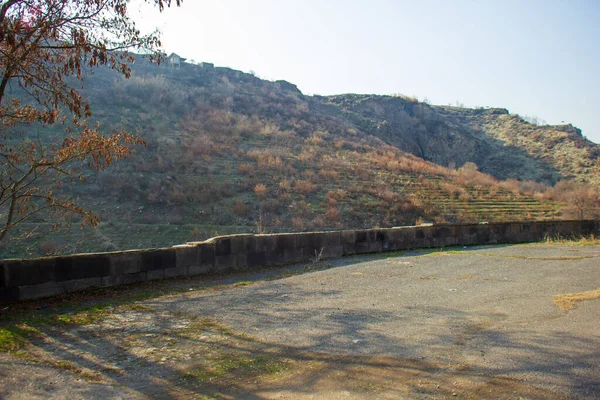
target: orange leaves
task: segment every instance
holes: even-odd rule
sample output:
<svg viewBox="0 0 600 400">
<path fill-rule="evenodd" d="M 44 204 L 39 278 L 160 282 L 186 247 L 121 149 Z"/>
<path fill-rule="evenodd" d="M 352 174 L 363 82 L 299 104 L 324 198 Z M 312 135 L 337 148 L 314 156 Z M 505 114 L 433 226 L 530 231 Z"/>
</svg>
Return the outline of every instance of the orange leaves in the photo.
<svg viewBox="0 0 600 400">
<path fill-rule="evenodd" d="M 301 180 L 299 179 L 294 182 L 294 192 L 301 195 L 306 195 L 311 193 L 315 191 L 317 188 L 313 183 L 307 180 Z"/>
<path fill-rule="evenodd" d="M 102 170 L 113 162 L 131 154 L 130 146 L 138 144 L 145 144 L 141 139 L 126 132 L 121 132 L 107 136 L 103 135 L 94 129 L 85 128 L 78 138 L 71 136 L 63 140 L 61 149 L 56 153 L 51 164 L 58 166 L 74 160 L 84 160 L 89 158 L 88 165 L 91 169 Z"/>
<path fill-rule="evenodd" d="M 268 195 L 269 191 L 265 184 L 259 183 L 254 187 L 254 191 L 256 195 L 260 198 L 264 198 Z"/>
</svg>

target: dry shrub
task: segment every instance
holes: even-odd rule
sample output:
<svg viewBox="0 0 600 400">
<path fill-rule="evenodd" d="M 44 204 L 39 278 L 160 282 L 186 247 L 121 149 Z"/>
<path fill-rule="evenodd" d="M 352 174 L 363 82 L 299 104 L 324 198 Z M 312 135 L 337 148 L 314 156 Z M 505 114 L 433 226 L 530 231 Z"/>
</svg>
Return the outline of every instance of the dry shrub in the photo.
<svg viewBox="0 0 600 400">
<path fill-rule="evenodd" d="M 284 179 L 279 182 L 279 188 L 282 190 L 287 192 L 291 190 L 292 186 L 292 182 L 290 180 Z"/>
<path fill-rule="evenodd" d="M 199 227 L 194 227 L 190 232 L 190 237 L 192 241 L 201 240 L 203 232 L 201 231 Z"/>
<path fill-rule="evenodd" d="M 303 200 L 296 202 L 294 202 L 289 206 L 290 210 L 294 211 L 296 214 L 301 215 L 305 215 L 309 213 L 311 208 L 310 204 Z"/>
<path fill-rule="evenodd" d="M 459 195 L 459 200 L 462 201 L 467 201 L 471 200 L 471 195 L 470 193 L 465 191 Z"/>
<path fill-rule="evenodd" d="M 280 202 L 276 199 L 270 199 L 262 202 L 261 203 L 262 210 L 267 213 L 274 214 L 278 213 L 280 206 Z"/>
<path fill-rule="evenodd" d="M 248 208 L 246 204 L 242 201 L 238 200 L 234 200 L 232 203 L 233 210 L 235 214 L 241 217 L 247 216 L 248 212 Z"/>
<path fill-rule="evenodd" d="M 324 140 L 323 139 L 321 136 L 318 136 L 314 134 L 311 137 L 306 139 L 305 142 L 308 144 L 314 145 L 318 145 L 322 144 Z"/>
<path fill-rule="evenodd" d="M 340 211 L 336 208 L 331 207 L 333 208 L 329 208 L 325 214 L 325 219 L 330 223 L 337 223 L 340 219 L 341 215 Z"/>
<path fill-rule="evenodd" d="M 326 223 L 322 216 L 318 216 L 311 220 L 313 228 L 318 229 L 323 227 L 327 224 Z"/>
<path fill-rule="evenodd" d="M 397 199 L 398 195 L 394 192 L 393 191 L 386 188 L 379 188 L 376 194 L 377 196 L 388 204 L 393 202 Z"/>
<path fill-rule="evenodd" d="M 46 239 L 48 240 L 43 240 L 38 243 L 38 246 L 40 254 L 46 256 L 55 255 L 59 253 L 60 247 L 56 242 L 50 239 Z"/>
<path fill-rule="evenodd" d="M 303 180 L 299 179 L 294 182 L 294 192 L 301 195 L 306 195 L 311 193 L 315 191 L 316 190 L 316 186 L 308 180 Z"/>
<path fill-rule="evenodd" d="M 304 225 L 305 227 L 304 220 L 300 217 L 296 216 L 291 219 L 291 223 L 295 231 L 300 231 L 304 230 Z"/>
<path fill-rule="evenodd" d="M 446 182 L 441 183 L 441 189 L 445 192 L 452 198 L 454 198 L 462 192 L 462 190 L 458 185 Z"/>
<path fill-rule="evenodd" d="M 311 163 L 315 160 L 316 156 L 315 152 L 305 148 L 301 152 L 298 157 L 298 159 L 302 162 L 307 164 Z"/>
<path fill-rule="evenodd" d="M 259 183 L 254 187 L 254 191 L 258 198 L 264 198 L 268 195 L 269 191 L 265 184 Z"/>
<path fill-rule="evenodd" d="M 329 169 L 321 169 L 318 171 L 318 175 L 321 179 L 326 180 L 337 182 L 339 179 L 339 174 L 337 171 Z"/>
<path fill-rule="evenodd" d="M 323 200 L 323 204 L 326 206 L 330 207 L 334 207 L 337 206 L 338 202 L 336 198 L 335 192 L 332 190 L 330 190 L 325 196 Z"/>
<path fill-rule="evenodd" d="M 243 163 L 238 166 L 238 173 L 244 175 L 252 175 L 254 172 L 254 168 L 251 164 L 245 163 Z"/>
</svg>

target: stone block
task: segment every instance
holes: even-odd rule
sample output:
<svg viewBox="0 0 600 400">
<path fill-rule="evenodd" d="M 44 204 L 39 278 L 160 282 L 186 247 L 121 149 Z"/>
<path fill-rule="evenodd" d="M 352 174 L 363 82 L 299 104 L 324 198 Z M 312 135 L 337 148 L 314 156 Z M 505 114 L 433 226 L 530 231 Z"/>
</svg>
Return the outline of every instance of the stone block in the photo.
<svg viewBox="0 0 600 400">
<path fill-rule="evenodd" d="M 343 255 L 346 256 L 352 255 L 356 254 L 356 244 L 354 243 L 345 243 L 343 246 Z"/>
<path fill-rule="evenodd" d="M 108 255 L 109 259 L 110 269 L 110 275 L 121 275 L 139 272 L 143 271 L 142 270 L 142 259 L 140 251 L 133 251 L 129 252 L 112 253 Z"/>
<path fill-rule="evenodd" d="M 237 268 L 237 256 L 230 254 L 228 255 L 215 255 L 215 263 L 214 267 L 216 271 L 221 272 L 225 272 Z"/>
<path fill-rule="evenodd" d="M 367 242 L 357 242 L 355 245 L 355 250 L 356 254 L 361 254 L 370 252 L 369 251 L 369 243 Z"/>
<path fill-rule="evenodd" d="M 186 266 L 174 266 L 176 267 L 168 268 L 164 269 L 164 272 L 165 278 L 169 278 L 182 277 L 186 276 L 188 273 L 188 267 Z"/>
<path fill-rule="evenodd" d="M 325 247 L 323 252 L 322 257 L 326 259 L 343 257 L 344 253 L 344 245 L 340 244 L 336 245 Z"/>
<path fill-rule="evenodd" d="M 481 245 L 490 243 L 492 235 L 491 237 L 490 230 L 488 225 L 479 225 L 476 236 L 476 242 Z"/>
<path fill-rule="evenodd" d="M 341 232 L 337 231 L 335 232 L 328 232 L 324 233 L 324 246 L 322 247 L 332 247 L 342 245 Z"/>
<path fill-rule="evenodd" d="M 0 287 L 0 303 L 5 302 L 14 302 L 19 300 L 19 288 L 17 287 Z"/>
<path fill-rule="evenodd" d="M 304 256 L 304 254 L 303 249 L 299 248 L 288 248 L 283 250 L 283 261 L 280 263 L 293 263 L 305 261 L 307 257 Z"/>
<path fill-rule="evenodd" d="M 341 244 L 347 245 L 348 244 L 352 244 L 356 243 L 356 232 L 353 230 L 345 230 L 340 232 L 340 236 Z"/>
<path fill-rule="evenodd" d="M 200 266 L 200 255 L 201 251 L 199 246 L 188 245 L 186 246 L 178 246 L 174 247 L 176 260 L 176 267 L 183 267 Z"/>
<path fill-rule="evenodd" d="M 6 268 L 5 267 L 4 263 L 0 262 L 0 288 L 7 287 L 8 279 L 8 272 Z"/>
<path fill-rule="evenodd" d="M 153 270 L 170 268 L 176 266 L 176 254 L 174 249 L 158 249 L 154 250 L 141 251 L 142 264 L 143 271 L 148 271 Z"/>
<path fill-rule="evenodd" d="M 101 286 L 114 286 L 131 284 L 146 281 L 147 279 L 147 272 L 139 272 L 137 273 L 126 274 L 120 275 L 116 275 L 106 276 L 101 278 Z"/>
<path fill-rule="evenodd" d="M 213 243 L 204 243 L 198 246 L 200 251 L 200 266 L 206 268 L 210 270 L 214 269 L 215 261 L 215 247 Z"/>
<path fill-rule="evenodd" d="M 297 240 L 297 244 L 296 244 L 298 248 L 309 249 L 319 249 L 324 246 L 325 235 L 324 237 L 323 234 L 316 232 L 309 232 L 305 233 L 298 234 Z"/>
<path fill-rule="evenodd" d="M 218 238 L 214 240 L 215 248 L 215 256 L 219 256 L 228 255 L 232 254 L 231 247 L 231 243 L 232 239 L 228 237 L 226 238 Z"/>
<path fill-rule="evenodd" d="M 38 284 L 47 282 L 51 282 L 55 280 L 55 268 L 56 258 L 38 258 L 40 259 L 20 260 L 5 260 L 2 262 L 3 266 L 5 279 L 4 286 L 9 287 L 13 287 Z"/>
<path fill-rule="evenodd" d="M 355 232 L 355 243 L 364 243 L 369 241 L 369 231 L 365 230 L 358 230 L 356 231 Z"/>
<path fill-rule="evenodd" d="M 285 249 L 281 248 L 278 248 L 272 251 L 265 251 L 266 260 L 266 264 L 269 265 L 282 264 L 286 262 L 285 259 Z"/>
<path fill-rule="evenodd" d="M 404 250 L 414 248 L 416 244 L 415 237 L 416 232 L 416 228 L 412 227 L 407 227 L 405 228 L 394 228 L 389 230 L 387 234 L 389 243 L 390 250 Z"/>
<path fill-rule="evenodd" d="M 165 269 L 161 269 L 157 270 L 154 270 L 146 271 L 146 275 L 145 280 L 149 281 L 154 280 L 159 280 L 164 279 L 166 278 L 165 273 Z"/>
<path fill-rule="evenodd" d="M 288 249 L 295 249 L 300 246 L 298 246 L 298 236 L 300 235 L 294 234 L 279 234 L 278 236 L 277 234 L 277 239 L 276 248 L 285 250 Z"/>
<path fill-rule="evenodd" d="M 203 275 L 208 274 L 212 267 L 210 267 L 206 265 L 198 265 L 196 266 L 192 266 L 188 267 L 188 276 Z"/>
<path fill-rule="evenodd" d="M 55 269 L 55 281 L 65 281 L 106 276 L 110 274 L 110 259 L 108 255 L 104 254 L 90 254 L 88 255 L 79 255 L 56 258 Z"/>
<path fill-rule="evenodd" d="M 264 266 L 267 265 L 267 261 L 266 252 L 264 251 L 252 251 L 248 253 L 247 252 L 246 258 L 247 266 L 250 267 Z"/>
<path fill-rule="evenodd" d="M 375 241 L 377 242 L 369 242 L 368 244 L 368 248 L 370 253 L 381 252 L 383 251 L 383 242 L 379 241 Z"/>
<path fill-rule="evenodd" d="M 275 250 L 277 246 L 277 237 L 274 235 L 258 235 L 254 238 L 256 238 L 256 246 L 257 251 L 261 251 L 270 252 Z"/>
<path fill-rule="evenodd" d="M 256 242 L 255 235 L 249 234 L 242 234 L 240 235 L 233 235 L 225 237 L 229 240 L 229 253 L 227 253 L 227 248 L 219 250 L 219 247 L 217 243 L 216 249 L 218 255 L 234 254 L 234 255 L 245 252 L 254 251 L 256 250 Z M 220 251 L 225 251 L 221 253 Z"/>
<path fill-rule="evenodd" d="M 83 289 L 96 286 L 97 287 L 101 286 L 102 278 L 97 277 L 95 278 L 89 278 L 55 282 L 49 282 L 33 285 L 25 285 L 19 287 L 19 300 L 26 300 L 47 297 L 64 293 Z"/>
</svg>

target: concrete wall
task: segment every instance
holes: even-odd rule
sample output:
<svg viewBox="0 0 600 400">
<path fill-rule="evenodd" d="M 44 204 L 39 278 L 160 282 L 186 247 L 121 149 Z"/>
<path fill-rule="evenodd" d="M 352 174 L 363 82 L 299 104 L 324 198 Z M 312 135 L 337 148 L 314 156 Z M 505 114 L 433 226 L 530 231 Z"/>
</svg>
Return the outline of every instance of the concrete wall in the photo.
<svg viewBox="0 0 600 400">
<path fill-rule="evenodd" d="M 600 221 L 544 221 L 540 222 L 524 222 L 422 226 L 381 229 L 263 235 L 239 235 L 216 237 L 203 242 L 193 242 L 170 248 L 87 254 L 31 259 L 12 259 L 0 261 L 0 301 L 15 301 L 33 299 L 91 287 L 113 286 L 158 279 L 242 270 L 260 266 L 307 261 L 323 248 L 323 258 L 332 258 L 356 254 L 433 247 L 532 242 L 543 240 L 548 235 L 558 235 L 562 236 L 600 234 Z"/>
</svg>

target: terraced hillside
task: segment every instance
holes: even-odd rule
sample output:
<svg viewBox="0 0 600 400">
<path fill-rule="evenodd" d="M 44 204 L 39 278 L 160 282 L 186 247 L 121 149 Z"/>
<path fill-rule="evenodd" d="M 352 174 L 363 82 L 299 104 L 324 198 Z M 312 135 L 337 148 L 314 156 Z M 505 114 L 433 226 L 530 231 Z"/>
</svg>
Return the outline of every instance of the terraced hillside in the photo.
<svg viewBox="0 0 600 400">
<path fill-rule="evenodd" d="M 101 70 L 87 80 L 84 93 L 91 101 L 95 120 L 108 130 L 128 129 L 143 138 L 147 145 L 136 148 L 134 156 L 100 173 L 88 173 L 84 182 L 64 182 L 63 191 L 104 218 L 98 228 L 47 233 L 50 226 L 42 217 L 22 225 L 21 234 L 36 228 L 28 240 L 2 243 L 2 257 L 88 251 L 102 251 L 171 245 L 227 233 L 299 231 L 399 226 L 426 223 L 552 219 L 561 217 L 562 204 L 550 199 L 546 186 L 535 182 L 504 181 L 477 171 L 493 164 L 491 155 L 480 155 L 499 139 L 485 136 L 482 129 L 473 128 L 475 119 L 467 115 L 442 118 L 460 112 L 399 98 L 375 97 L 368 100 L 373 113 L 364 113 L 362 97 L 353 95 L 326 98 L 305 96 L 293 85 L 285 81 L 269 82 L 229 68 L 205 68 L 185 63 L 180 70 L 138 63 L 128 81 Z M 515 160 L 498 169 L 499 176 L 554 181 L 565 173 L 523 150 L 517 150 Z M 460 126 L 461 118 L 472 122 Z M 432 113 L 418 120 L 419 113 Z M 471 112 L 493 114 L 494 110 Z M 501 154 L 510 154 L 510 146 Z"/>
</svg>

